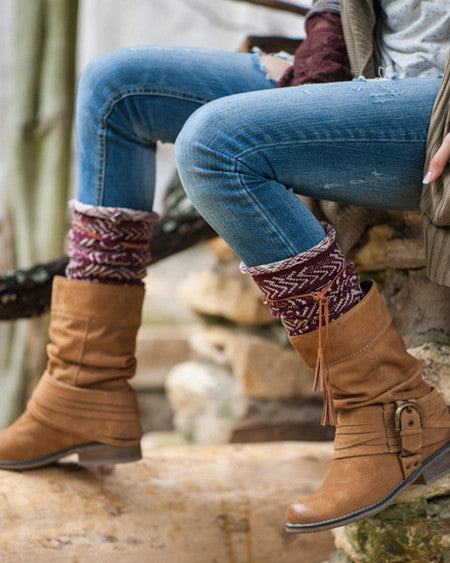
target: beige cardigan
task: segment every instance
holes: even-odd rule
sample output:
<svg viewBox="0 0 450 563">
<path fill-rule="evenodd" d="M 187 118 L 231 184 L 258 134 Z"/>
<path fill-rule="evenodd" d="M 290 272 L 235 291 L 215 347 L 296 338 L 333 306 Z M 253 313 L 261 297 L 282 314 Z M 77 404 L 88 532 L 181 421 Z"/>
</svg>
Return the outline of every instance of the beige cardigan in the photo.
<svg viewBox="0 0 450 563">
<path fill-rule="evenodd" d="M 443 174 L 437 181 L 423 187 L 421 202 L 421 210 L 426 249 L 427 265 L 427 274 L 433 281 L 450 286 L 450 165 L 447 166 Z M 377 7 L 373 0 L 341 0 L 341 18 L 353 76 L 376 77 L 379 64 L 379 56 L 375 42 L 374 27 L 375 29 Z M 450 132 L 450 56 L 441 87 L 434 105 L 427 140 L 427 154 L 424 173 L 428 169 L 429 161 L 439 147 L 445 135 Z M 353 208 L 356 220 L 358 213 L 357 208 Z M 361 218 L 366 211 L 358 210 Z"/>
</svg>

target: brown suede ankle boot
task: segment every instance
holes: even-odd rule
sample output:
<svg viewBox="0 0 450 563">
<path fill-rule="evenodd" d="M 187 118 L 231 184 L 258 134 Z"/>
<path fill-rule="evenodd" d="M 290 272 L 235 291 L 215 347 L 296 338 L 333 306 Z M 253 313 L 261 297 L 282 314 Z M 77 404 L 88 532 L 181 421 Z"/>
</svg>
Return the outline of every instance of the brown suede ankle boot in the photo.
<svg viewBox="0 0 450 563">
<path fill-rule="evenodd" d="M 56 277 L 53 286 L 50 331 L 50 343 L 47 348 L 49 359 L 46 370 L 28 403 L 26 411 L 12 426 L 0 432 L 0 469 L 28 469 L 44 466 L 72 453 L 77 453 L 81 464 L 121 463 L 140 459 L 140 440 L 142 432 L 136 395 L 126 380 L 135 373 L 135 341 L 141 318 L 141 309 L 144 293 L 144 288 L 102 284 Z"/>
<path fill-rule="evenodd" d="M 297 501 L 289 507 L 286 528 L 289 532 L 313 532 L 344 525 L 373 515 L 392 503 L 397 495 L 416 480 L 430 483 L 450 472 L 450 418 L 447 407 L 441 397 L 422 380 L 420 362 L 407 353 L 402 337 L 395 326 L 376 286 L 373 282 L 365 298 L 341 317 L 320 329 L 291 338 L 291 342 L 309 367 L 315 367 L 319 337 L 327 343 L 321 353 L 325 361 L 325 373 L 321 379 L 330 401 L 329 410 L 338 409 L 334 457 L 327 476 L 319 490 L 309 498 Z"/>
</svg>

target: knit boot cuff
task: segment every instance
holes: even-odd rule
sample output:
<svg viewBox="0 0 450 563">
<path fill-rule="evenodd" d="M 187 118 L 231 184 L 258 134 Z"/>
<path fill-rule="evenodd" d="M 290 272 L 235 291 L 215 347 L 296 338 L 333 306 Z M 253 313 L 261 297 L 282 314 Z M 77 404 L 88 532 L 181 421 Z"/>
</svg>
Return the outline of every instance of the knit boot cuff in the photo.
<svg viewBox="0 0 450 563">
<path fill-rule="evenodd" d="M 70 200 L 69 205 L 70 211 L 75 211 L 89 217 L 100 219 L 106 219 L 113 222 L 132 221 L 136 222 L 141 221 L 155 222 L 159 219 L 159 215 L 154 212 L 135 210 L 127 208 L 94 206 L 89 204 L 86 204 L 76 200 Z"/>
<path fill-rule="evenodd" d="M 335 229 L 329 224 L 325 222 L 321 222 L 326 232 L 326 236 L 316 245 L 310 249 L 293 257 L 288 258 L 280 261 L 253 267 L 247 267 L 242 261 L 240 265 L 240 271 L 244 274 L 249 274 L 253 276 L 263 274 L 276 273 L 303 264 L 308 261 L 329 249 L 334 242 L 336 237 Z"/>
</svg>

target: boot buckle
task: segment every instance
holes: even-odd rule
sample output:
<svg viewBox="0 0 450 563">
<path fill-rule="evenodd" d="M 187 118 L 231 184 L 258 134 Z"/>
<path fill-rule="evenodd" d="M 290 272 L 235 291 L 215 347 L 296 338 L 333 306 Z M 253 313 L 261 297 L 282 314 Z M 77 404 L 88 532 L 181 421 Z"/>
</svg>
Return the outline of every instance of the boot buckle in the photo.
<svg viewBox="0 0 450 563">
<path fill-rule="evenodd" d="M 423 410 L 418 403 L 411 401 L 406 401 L 396 409 L 395 416 L 395 431 L 400 432 L 401 430 L 401 416 L 404 410 L 406 410 L 407 414 L 411 414 L 414 409 L 419 415 L 421 428 L 423 427 L 423 423 L 424 415 Z"/>
</svg>

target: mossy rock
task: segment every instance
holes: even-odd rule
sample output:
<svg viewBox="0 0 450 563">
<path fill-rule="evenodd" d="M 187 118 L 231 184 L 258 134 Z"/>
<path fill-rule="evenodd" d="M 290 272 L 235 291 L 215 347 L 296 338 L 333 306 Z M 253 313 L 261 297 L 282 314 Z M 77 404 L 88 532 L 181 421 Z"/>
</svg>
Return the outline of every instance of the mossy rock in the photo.
<svg viewBox="0 0 450 563">
<path fill-rule="evenodd" d="M 450 563 L 450 497 L 437 497 L 432 499 L 421 499 L 405 503 L 397 503 L 372 518 L 352 524 L 343 529 L 342 535 L 337 541 L 354 563 L 426 563 Z"/>
<path fill-rule="evenodd" d="M 346 553 L 342 550 L 337 550 L 331 554 L 329 558 L 328 563 L 352 563 L 352 561 Z"/>
</svg>

